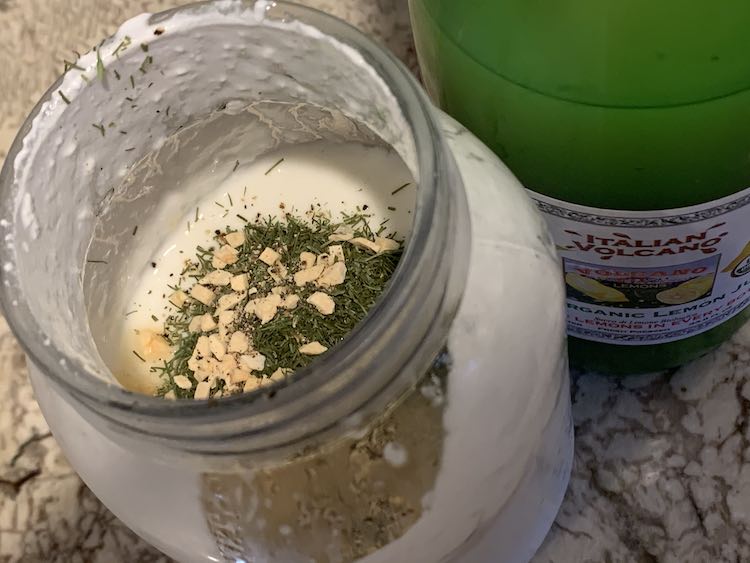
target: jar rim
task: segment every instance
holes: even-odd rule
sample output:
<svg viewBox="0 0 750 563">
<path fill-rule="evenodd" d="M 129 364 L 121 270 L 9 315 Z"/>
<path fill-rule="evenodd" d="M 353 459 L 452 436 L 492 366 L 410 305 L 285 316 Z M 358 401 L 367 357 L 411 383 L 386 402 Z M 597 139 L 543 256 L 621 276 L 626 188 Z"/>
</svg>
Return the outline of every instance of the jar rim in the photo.
<svg viewBox="0 0 750 563">
<path fill-rule="evenodd" d="M 314 393 L 338 393 L 355 382 L 351 379 L 344 381 L 339 373 L 347 361 L 363 350 L 367 340 L 389 331 L 394 316 L 417 286 L 425 284 L 425 260 L 436 262 L 436 257 L 427 254 L 444 245 L 448 235 L 433 227 L 441 212 L 445 218 L 450 198 L 449 187 L 439 180 L 452 163 L 440 138 L 439 127 L 426 96 L 410 72 L 390 53 L 346 22 L 317 10 L 285 1 L 244 0 L 245 4 L 274 11 L 283 18 L 293 18 L 358 51 L 395 97 L 414 138 L 420 182 L 410 241 L 389 285 L 363 321 L 345 339 L 312 365 L 297 371 L 292 377 L 293 386 L 281 382 L 262 390 L 206 401 L 172 401 L 133 392 L 98 377 L 79 362 L 45 339 L 43 327 L 36 321 L 28 303 L 28 296 L 21 290 L 16 268 L 5 269 L 0 287 L 0 301 L 8 323 L 31 361 L 50 379 L 104 418 L 138 433 L 144 433 L 141 422 L 127 422 L 126 418 L 168 421 L 188 419 L 224 423 L 253 414 L 266 415 L 296 401 L 293 411 L 301 417 L 305 413 L 298 398 Z M 0 178 L 0 228 L 5 234 L 12 233 L 15 213 L 13 202 L 15 160 L 34 121 L 61 84 L 61 76 L 45 93 L 22 125 L 7 156 Z M 219 4 L 221 0 L 205 0 L 151 15 L 147 23 L 156 24 L 176 13 L 206 5 Z M 15 250 L 7 244 L 0 248 L 0 262 L 12 264 L 16 261 Z M 388 385 L 388 380 L 369 384 L 370 392 Z M 274 405 L 260 399 L 280 390 Z M 227 432 L 248 432 L 247 425 L 242 428 L 227 428 Z M 282 424 L 281 418 L 268 421 L 273 427 Z M 199 429 L 195 437 L 200 441 L 204 437 Z M 254 428 L 252 432 L 261 432 L 263 428 Z"/>
</svg>

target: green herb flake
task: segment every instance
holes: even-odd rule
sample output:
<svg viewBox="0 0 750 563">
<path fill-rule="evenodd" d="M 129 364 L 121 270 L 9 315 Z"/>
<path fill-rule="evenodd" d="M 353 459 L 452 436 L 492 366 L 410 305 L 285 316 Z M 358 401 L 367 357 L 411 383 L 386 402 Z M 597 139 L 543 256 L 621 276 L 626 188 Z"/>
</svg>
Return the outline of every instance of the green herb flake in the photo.
<svg viewBox="0 0 750 563">
<path fill-rule="evenodd" d="M 92 127 L 96 128 L 100 133 L 103 138 L 106 134 L 106 130 L 103 124 L 92 124 Z"/>
<path fill-rule="evenodd" d="M 96 51 L 97 62 L 96 63 L 97 76 L 100 80 L 104 80 L 106 74 L 106 70 L 100 55 L 100 51 L 98 48 Z"/>
<path fill-rule="evenodd" d="M 137 351 L 133 350 L 132 349 L 132 353 L 139 359 L 143 362 L 145 363 L 146 361 Z"/>
<path fill-rule="evenodd" d="M 139 70 L 142 74 L 146 74 L 148 72 L 148 68 L 153 64 L 153 57 L 149 54 L 144 60 L 139 68 Z M 152 83 L 148 86 L 150 87 L 150 85 L 154 83 Z"/>
<path fill-rule="evenodd" d="M 125 36 L 115 49 L 112 54 L 113 55 L 118 58 L 120 53 L 129 47 L 132 41 L 129 36 Z"/>
<path fill-rule="evenodd" d="M 411 185 L 411 182 L 407 182 L 397 188 L 393 191 L 392 190 L 391 195 L 395 195 L 410 185 Z"/>
<path fill-rule="evenodd" d="M 74 69 L 81 71 L 84 71 L 85 69 L 81 67 L 74 62 L 70 62 L 64 59 L 63 61 L 64 65 L 64 73 L 67 73 L 69 70 Z"/>
<path fill-rule="evenodd" d="M 69 105 L 71 103 L 70 101 L 61 90 L 58 90 L 58 93 L 65 104 Z"/>
<path fill-rule="evenodd" d="M 284 158 L 280 158 L 277 162 L 272 165 L 265 173 L 266 177 L 271 172 L 285 160 Z"/>
</svg>

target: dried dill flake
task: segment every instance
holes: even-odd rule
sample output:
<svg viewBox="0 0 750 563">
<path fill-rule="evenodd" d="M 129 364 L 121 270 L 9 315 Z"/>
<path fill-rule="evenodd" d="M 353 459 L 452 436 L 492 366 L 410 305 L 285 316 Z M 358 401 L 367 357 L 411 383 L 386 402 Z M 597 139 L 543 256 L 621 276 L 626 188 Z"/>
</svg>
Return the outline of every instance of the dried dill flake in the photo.
<svg viewBox="0 0 750 563">
<path fill-rule="evenodd" d="M 214 398 L 253 390 L 276 381 L 305 366 L 339 342 L 363 319 L 390 279 L 402 254 L 401 244 L 393 238 L 379 236 L 368 227 L 368 216 L 360 214 L 345 217 L 338 223 L 318 214 L 308 220 L 287 215 L 283 220 L 268 218 L 246 223 L 242 230 L 217 231 L 209 248 L 198 247 L 194 260 L 186 261 L 177 285 L 171 287 L 170 301 L 174 312 L 166 319 L 164 335 L 174 351 L 171 358 L 153 369 L 162 373 L 163 383 L 157 394 L 169 398 Z"/>
</svg>

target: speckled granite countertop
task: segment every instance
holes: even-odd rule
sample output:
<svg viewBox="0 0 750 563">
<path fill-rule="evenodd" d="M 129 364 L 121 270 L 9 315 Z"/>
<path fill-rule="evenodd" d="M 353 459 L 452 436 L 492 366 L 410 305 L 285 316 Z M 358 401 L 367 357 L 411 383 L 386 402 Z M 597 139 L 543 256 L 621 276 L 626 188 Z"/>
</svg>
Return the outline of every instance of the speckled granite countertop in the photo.
<svg viewBox="0 0 750 563">
<path fill-rule="evenodd" d="M 576 454 L 570 489 L 554 526 L 534 563 L 635 562 L 738 562 L 750 560 L 750 327 L 746 327 L 719 351 L 672 374 L 658 374 L 615 380 L 591 374 L 574 374 L 573 382 Z M 68 465 L 52 437 L 34 401 L 20 349 L 0 317 L 0 562 L 159 562 L 168 560 L 133 534 L 100 504 Z M 182 3 L 175 0 L 0 0 L 0 162 L 24 117 L 62 68 L 62 60 L 115 30 L 116 24 L 138 13 L 163 9 Z M 410 33 L 406 0 L 308 0 L 303 2 L 344 18 L 382 41 L 413 69 L 417 69 Z"/>
</svg>

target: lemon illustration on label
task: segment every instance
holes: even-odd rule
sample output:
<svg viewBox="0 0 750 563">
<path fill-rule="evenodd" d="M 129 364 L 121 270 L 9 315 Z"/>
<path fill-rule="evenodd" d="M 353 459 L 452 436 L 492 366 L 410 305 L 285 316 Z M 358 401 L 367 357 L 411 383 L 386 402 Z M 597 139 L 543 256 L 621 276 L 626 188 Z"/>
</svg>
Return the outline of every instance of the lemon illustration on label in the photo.
<svg viewBox="0 0 750 563">
<path fill-rule="evenodd" d="M 682 283 L 673 288 L 659 292 L 655 298 L 662 303 L 669 305 L 678 305 L 690 302 L 704 295 L 712 288 L 714 280 L 714 274 L 697 277 Z"/>
<path fill-rule="evenodd" d="M 566 283 L 580 292 L 595 300 L 605 302 L 627 302 L 628 298 L 620 291 L 610 287 L 598 281 L 579 274 L 574 272 L 566 273 L 565 279 Z"/>
<path fill-rule="evenodd" d="M 724 273 L 731 273 L 733 277 L 738 277 L 748 272 L 748 258 L 750 258 L 750 242 L 748 242 L 738 255 L 738 256 L 727 265 L 722 271 Z"/>
</svg>

